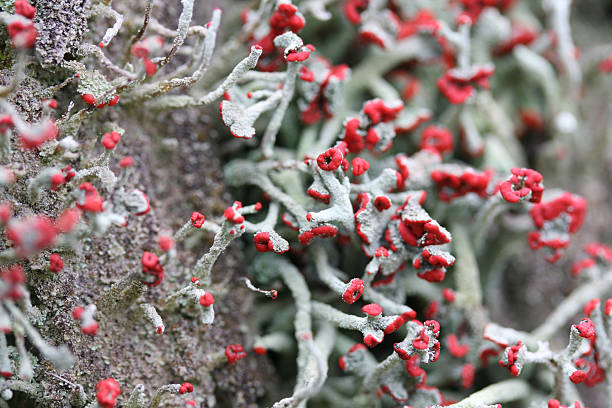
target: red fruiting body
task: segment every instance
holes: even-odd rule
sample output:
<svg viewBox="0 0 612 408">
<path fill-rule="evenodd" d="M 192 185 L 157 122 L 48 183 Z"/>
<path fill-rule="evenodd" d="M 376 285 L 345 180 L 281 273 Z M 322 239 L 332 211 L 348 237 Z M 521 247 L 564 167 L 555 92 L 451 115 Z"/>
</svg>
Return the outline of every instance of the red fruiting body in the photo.
<svg viewBox="0 0 612 408">
<path fill-rule="evenodd" d="M 529 201 L 533 203 L 540 203 L 544 189 L 544 186 L 540 185 L 543 176 L 535 170 L 522 168 L 513 168 L 511 170 L 512 176 L 507 180 L 499 184 L 499 189 L 503 198 L 510 203 L 515 203 L 519 201 L 524 197 L 531 194 Z"/>
<path fill-rule="evenodd" d="M 428 126 L 423 131 L 421 135 L 420 146 L 421 149 L 428 149 L 436 152 L 442 155 L 453 151 L 454 147 L 454 139 L 452 133 L 447 128 L 439 126 Z"/>
<path fill-rule="evenodd" d="M 81 211 L 77 208 L 72 207 L 72 208 L 65 209 L 55 221 L 55 228 L 58 233 L 67 233 L 72 231 L 79 221 L 81 213 Z"/>
<path fill-rule="evenodd" d="M 447 338 L 448 348 L 451 355 L 457 358 L 461 358 L 465 356 L 469 351 L 469 345 L 460 345 L 457 338 L 456 334 L 450 334 Z"/>
<path fill-rule="evenodd" d="M 260 252 L 274 251 L 274 247 L 272 242 L 270 240 L 270 236 L 268 232 L 260 232 L 254 235 L 254 240 L 255 248 Z"/>
<path fill-rule="evenodd" d="M 473 383 L 474 383 L 475 371 L 475 367 L 471 364 L 464 364 L 462 367 L 461 371 L 462 387 L 467 389 L 468 388 L 472 387 Z"/>
<path fill-rule="evenodd" d="M 11 40 L 11 44 L 16 48 L 22 49 L 25 48 L 31 48 L 34 46 L 38 33 L 34 26 L 32 21 L 24 18 L 15 16 L 7 25 L 7 30 Z"/>
<path fill-rule="evenodd" d="M 7 268 L 0 269 L 0 278 L 3 282 L 6 287 L 2 295 L 2 299 L 7 299 L 18 300 L 22 298 L 25 292 L 22 286 L 25 282 L 26 277 L 21 266 L 19 265 L 14 265 Z"/>
<path fill-rule="evenodd" d="M 242 345 L 240 344 L 234 344 L 228 345 L 225 349 L 225 355 L 227 358 L 228 363 L 233 364 L 242 359 L 247 355 Z"/>
<path fill-rule="evenodd" d="M 18 14 L 23 16 L 29 19 L 33 19 L 36 11 L 35 7 L 31 6 L 28 2 L 27 0 L 16 0 L 14 4 L 15 8 L 15 14 Z"/>
<path fill-rule="evenodd" d="M 332 147 L 325 152 L 320 154 L 317 158 L 317 163 L 320 168 L 325 171 L 332 171 L 338 169 L 342 163 L 344 159 L 344 153 L 340 148 L 336 147 Z"/>
<path fill-rule="evenodd" d="M 514 364 L 518 356 L 519 351 L 523 345 L 522 341 L 518 341 L 516 345 L 510 347 L 506 350 L 507 356 L 507 363 L 505 363 L 501 360 L 499 361 L 499 365 L 508 369 L 513 376 L 518 376 L 519 372 L 519 368 Z"/>
<path fill-rule="evenodd" d="M 105 133 L 102 139 L 102 145 L 108 150 L 113 149 L 120 140 L 120 133 L 115 131 L 109 133 Z"/>
<path fill-rule="evenodd" d="M 391 202 L 388 197 L 384 196 L 377 196 L 374 201 L 374 205 L 380 213 L 381 212 L 391 207 Z"/>
<path fill-rule="evenodd" d="M 431 319 L 435 317 L 437 313 L 439 308 L 439 304 L 436 300 L 432 300 L 428 305 L 424 311 L 424 315 L 426 319 Z"/>
<path fill-rule="evenodd" d="M 413 340 L 412 345 L 415 349 L 420 350 L 424 350 L 428 348 L 429 338 L 425 332 L 425 328 L 423 328 L 420 333 L 418 337 Z"/>
<path fill-rule="evenodd" d="M 242 208 L 242 203 L 238 201 L 235 201 L 232 206 L 226 208 L 224 212 L 224 217 L 229 221 L 235 224 L 239 224 L 243 223 L 245 219 L 244 218 L 237 210 L 241 208 Z"/>
<path fill-rule="evenodd" d="M 213 302 L 215 301 L 214 297 L 211 292 L 206 292 L 200 297 L 199 301 L 202 306 L 207 307 L 208 307 L 215 303 Z"/>
<path fill-rule="evenodd" d="M 446 301 L 447 300 L 449 303 L 453 303 L 455 300 L 455 294 L 453 290 L 448 288 L 444 288 L 442 291 L 442 295 Z"/>
<path fill-rule="evenodd" d="M 163 235 L 158 236 L 158 243 L 161 250 L 165 252 L 169 251 L 174 245 L 174 241 L 172 237 Z"/>
<path fill-rule="evenodd" d="M 81 95 L 81 97 L 86 103 L 92 106 L 95 104 L 95 100 L 96 100 L 95 96 L 91 94 L 85 94 Z"/>
<path fill-rule="evenodd" d="M 96 386 L 96 395 L 98 403 L 103 408 L 113 408 L 115 405 L 117 396 L 120 394 L 120 387 L 118 383 L 112 378 L 107 378 L 109 379 L 101 380 Z"/>
<path fill-rule="evenodd" d="M 6 133 L 6 131 L 10 129 L 14 126 L 14 122 L 13 119 L 10 114 L 3 114 L 1 115 L 0 116 L 0 133 L 2 134 Z"/>
<path fill-rule="evenodd" d="M 52 246 L 55 241 L 57 232 L 53 223 L 50 219 L 44 216 L 31 216 L 26 218 L 10 220 L 6 228 L 6 236 L 12 243 L 18 256 L 25 258 L 39 251 Z"/>
<path fill-rule="evenodd" d="M 494 55 L 499 56 L 507 54 L 511 52 L 516 46 L 521 45 L 527 45 L 534 41 L 537 36 L 537 32 L 528 28 L 521 26 L 513 26 L 512 29 L 511 37 L 504 42 L 499 45 L 494 51 Z"/>
<path fill-rule="evenodd" d="M 54 253 L 50 255 L 49 260 L 49 268 L 51 271 L 56 273 L 62 270 L 64 266 L 64 262 L 63 261 L 58 253 Z"/>
<path fill-rule="evenodd" d="M 374 317 L 380 315 L 382 312 L 382 307 L 375 303 L 374 303 L 363 306 L 361 310 L 368 315 Z"/>
<path fill-rule="evenodd" d="M 359 157 L 355 157 L 352 161 L 352 165 L 353 169 L 352 171 L 354 176 L 356 177 L 360 176 L 368 170 L 370 166 L 369 162 Z"/>
<path fill-rule="evenodd" d="M 119 166 L 123 168 L 130 167 L 133 165 L 133 160 L 130 156 L 126 156 L 122 158 L 119 163 Z"/>
<path fill-rule="evenodd" d="M 256 354 L 260 355 L 263 355 L 267 353 L 267 349 L 265 347 L 261 346 L 255 346 L 254 348 L 253 346 L 253 350 Z"/>
<path fill-rule="evenodd" d="M 205 221 L 206 220 L 204 215 L 198 212 L 193 212 L 191 216 L 191 221 L 192 225 L 196 228 L 201 228 Z"/>
<path fill-rule="evenodd" d="M 81 192 L 81 197 L 77 200 L 76 205 L 79 209 L 90 212 L 103 212 L 103 204 L 104 200 L 99 196 L 96 188 L 92 186 L 89 182 L 84 182 L 78 187 Z"/>
<path fill-rule="evenodd" d="M 327 238 L 331 238 L 335 237 L 338 231 L 336 227 L 329 225 L 324 225 L 315 227 L 308 231 L 306 231 L 298 236 L 298 239 L 302 245 L 306 245 L 310 243 L 315 237 Z"/>
<path fill-rule="evenodd" d="M 582 382 L 585 381 L 585 380 L 587 376 L 586 372 L 580 370 L 576 370 L 570 375 L 570 379 L 573 383 L 577 384 Z"/>
<path fill-rule="evenodd" d="M 157 256 L 150 252 L 145 251 L 142 256 L 141 261 L 142 266 L 142 270 L 145 274 L 153 277 L 153 282 L 148 279 L 142 281 L 146 286 L 153 287 L 158 286 L 161 282 L 164 276 L 164 272 L 162 267 Z"/>
<path fill-rule="evenodd" d="M 81 331 L 85 334 L 91 336 L 95 336 L 97 333 L 99 328 L 98 323 L 94 321 L 90 324 L 86 326 L 82 326 Z"/>
<path fill-rule="evenodd" d="M 436 184 L 439 191 L 439 199 L 445 202 L 449 202 L 456 198 L 463 196 L 469 193 L 474 193 L 481 197 L 489 196 L 486 190 L 492 175 L 492 173 L 488 171 L 477 173 L 473 171 L 467 170 L 460 174 L 455 174 L 439 170 L 435 170 L 431 172 L 431 178 Z"/>
<path fill-rule="evenodd" d="M 587 303 L 584 308 L 584 312 L 589 318 L 591 314 L 595 308 L 599 307 L 600 303 L 600 299 L 599 298 L 596 298 L 592 299 L 588 302 Z"/>
<path fill-rule="evenodd" d="M 578 324 L 573 326 L 578 330 L 580 336 L 584 338 L 590 339 L 594 338 L 596 334 L 595 327 L 593 323 L 590 319 L 586 318 L 585 318 Z"/>
<path fill-rule="evenodd" d="M 1 204 L 0 202 L 0 222 L 2 222 L 2 224 L 5 224 L 11 219 L 12 215 L 12 207 L 10 203 L 6 202 L 2 202 Z"/>
<path fill-rule="evenodd" d="M 194 388 L 192 384 L 188 382 L 184 382 L 186 383 L 181 384 L 179 390 L 179 394 L 192 393 Z"/>
<path fill-rule="evenodd" d="M 347 288 L 342 295 L 343 301 L 348 304 L 352 304 L 360 298 L 363 292 L 364 288 L 364 282 L 358 278 L 353 278 L 349 283 Z"/>
</svg>

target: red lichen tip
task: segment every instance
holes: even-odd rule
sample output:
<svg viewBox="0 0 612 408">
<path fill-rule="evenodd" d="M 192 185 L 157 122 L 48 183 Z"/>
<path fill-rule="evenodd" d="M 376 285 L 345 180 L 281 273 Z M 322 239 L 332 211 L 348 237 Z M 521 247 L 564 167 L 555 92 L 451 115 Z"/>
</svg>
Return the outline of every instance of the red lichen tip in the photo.
<svg viewBox="0 0 612 408">
<path fill-rule="evenodd" d="M 204 215 L 198 212 L 193 212 L 191 216 L 191 221 L 192 225 L 196 228 L 201 228 L 203 225 L 206 219 Z"/>
<path fill-rule="evenodd" d="M 186 383 L 181 384 L 179 390 L 179 394 L 192 393 L 194 388 L 192 384 L 188 382 L 184 382 Z"/>
<path fill-rule="evenodd" d="M 49 268 L 52 272 L 57 273 L 61 271 L 63 269 L 64 265 L 63 261 L 58 253 L 54 253 L 50 255 L 49 260 Z"/>
<path fill-rule="evenodd" d="M 364 282 L 358 278 L 353 278 L 349 283 L 347 288 L 344 292 L 342 296 L 343 301 L 348 304 L 352 304 L 358 300 L 361 296 L 363 292 L 364 288 Z"/>
<path fill-rule="evenodd" d="M 375 303 L 372 303 L 367 305 L 363 306 L 361 310 L 365 313 L 370 316 L 377 316 L 383 313 L 381 312 L 383 311 L 381 306 Z"/>
<path fill-rule="evenodd" d="M 100 381 L 96 386 L 96 395 L 98 403 L 102 408 L 112 408 L 115 406 L 117 397 L 121 392 L 119 384 L 112 378 L 108 378 Z"/>
<path fill-rule="evenodd" d="M 120 140 L 120 136 L 121 137 L 119 132 L 114 131 L 109 133 L 105 133 L 102 139 L 102 145 L 108 150 L 109 150 L 113 149 Z"/>
<path fill-rule="evenodd" d="M 586 380 L 587 376 L 587 373 L 581 370 L 576 370 L 570 375 L 570 379 L 573 383 L 577 384 L 582 382 Z"/>
<path fill-rule="evenodd" d="M 227 358 L 228 364 L 234 364 L 238 361 L 242 359 L 247 355 L 242 345 L 240 344 L 234 344 L 226 346 L 224 354 Z"/>
<path fill-rule="evenodd" d="M 206 307 L 210 306 L 215 303 L 213 302 L 215 301 L 214 297 L 211 292 L 206 292 L 200 297 L 199 301 L 202 306 Z"/>
<path fill-rule="evenodd" d="M 132 157 L 128 156 L 125 156 L 120 160 L 119 165 L 121 168 L 125 168 L 130 167 L 133 165 L 133 161 Z"/>
</svg>

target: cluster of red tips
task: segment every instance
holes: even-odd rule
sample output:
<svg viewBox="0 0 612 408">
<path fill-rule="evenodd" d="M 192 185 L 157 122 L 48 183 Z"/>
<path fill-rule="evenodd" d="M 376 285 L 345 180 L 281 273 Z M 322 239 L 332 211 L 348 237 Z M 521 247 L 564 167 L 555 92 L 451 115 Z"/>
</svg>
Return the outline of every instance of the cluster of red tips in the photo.
<svg viewBox="0 0 612 408">
<path fill-rule="evenodd" d="M 68 182 L 73 178 L 76 176 L 76 172 L 74 171 L 70 165 L 67 166 L 61 169 L 63 177 L 64 177 L 64 182 Z"/>
<path fill-rule="evenodd" d="M 529 201 L 533 203 L 540 203 L 544 189 L 544 187 L 540 184 L 542 180 L 542 175 L 538 172 L 534 170 L 525 168 L 514 168 L 510 170 L 512 174 L 509 179 L 499 184 L 499 189 L 502 196 L 505 200 L 511 203 L 516 203 L 526 196 L 530 195 Z"/>
<path fill-rule="evenodd" d="M 530 213 L 532 219 L 538 230 L 529 232 L 527 236 L 528 243 L 531 249 L 536 250 L 546 247 L 552 250 L 553 254 L 545 259 L 552 264 L 562 257 L 562 250 L 570 244 L 569 235 L 578 231 L 582 224 L 586 215 L 587 203 L 582 197 L 574 195 L 568 192 L 565 192 L 558 197 L 550 201 L 538 203 L 531 208 Z M 546 235 L 542 234 L 542 230 L 547 222 L 555 220 L 565 214 L 569 217 L 569 225 L 554 235 L 554 231 L 549 231 Z"/>
<path fill-rule="evenodd" d="M 60 272 L 63 268 L 64 267 L 64 263 L 62 259 L 58 253 L 54 253 L 50 255 L 49 260 L 49 268 L 52 272 L 56 273 Z"/>
<path fill-rule="evenodd" d="M 194 388 L 192 384 L 188 382 L 184 382 L 186 383 L 181 384 L 179 388 L 179 394 L 192 393 Z"/>
<path fill-rule="evenodd" d="M 2 299 L 7 299 L 18 300 L 22 298 L 24 294 L 23 284 L 25 283 L 26 279 L 25 273 L 20 265 L 13 265 L 9 267 L 0 269 L 0 278 L 6 288 L 4 290 L 2 294 Z M 3 326 L 2 330 L 4 330 Z"/>
<path fill-rule="evenodd" d="M 580 336 L 587 339 L 591 339 L 595 338 L 596 334 L 595 326 L 591 320 L 587 318 L 585 318 L 578 324 L 573 326 L 578 330 Z"/>
<path fill-rule="evenodd" d="M 369 169 L 370 165 L 368 161 L 359 157 L 355 157 L 352 161 L 352 171 L 354 176 L 356 177 L 360 176 L 365 173 Z"/>
<path fill-rule="evenodd" d="M 42 123 L 34 126 L 31 126 L 19 134 L 21 144 L 24 149 L 33 149 L 38 147 L 48 141 L 55 139 L 59 133 L 59 131 L 53 118 L 47 118 L 42 121 Z"/>
<path fill-rule="evenodd" d="M 18 256 L 25 258 L 54 244 L 58 231 L 55 225 L 48 217 L 40 215 L 36 215 L 18 219 L 11 219 L 6 228 L 6 236 L 13 246 Z"/>
<path fill-rule="evenodd" d="M 115 407 L 116 399 L 121 392 L 119 384 L 112 378 L 108 378 L 104 380 L 101 380 L 96 386 L 96 395 L 98 403 L 102 408 L 111 408 Z"/>
<path fill-rule="evenodd" d="M 232 206 L 226 208 L 224 212 L 224 217 L 229 221 L 235 224 L 239 224 L 244 223 L 245 219 L 241 214 L 237 211 L 242 208 L 242 203 L 238 201 L 235 201 L 232 205 Z"/>
<path fill-rule="evenodd" d="M 73 319 L 80 322 L 82 334 L 83 333 L 90 336 L 95 336 L 98 331 L 98 324 L 94 318 L 94 314 L 96 310 L 95 305 L 90 305 L 86 307 L 78 306 L 73 309 L 72 313 Z"/>
<path fill-rule="evenodd" d="M 484 198 L 488 197 L 487 188 L 493 172 L 487 171 L 479 173 L 472 170 L 466 170 L 459 174 L 442 170 L 435 170 L 431 172 L 431 178 L 436 184 L 439 191 L 439 199 L 445 202 L 450 202 L 455 199 L 470 193 L 474 193 Z"/>
<path fill-rule="evenodd" d="M 193 212 L 191 216 L 191 222 L 194 228 L 201 228 L 203 225 L 206 219 L 204 215 L 198 212 Z"/>
<path fill-rule="evenodd" d="M 110 150 L 114 148 L 120 140 L 121 136 L 119 132 L 115 131 L 112 132 L 103 134 L 102 142 L 101 142 L 104 147 L 108 150 Z"/>
<path fill-rule="evenodd" d="M 119 99 L 119 95 L 115 95 L 106 103 L 107 102 L 100 103 L 96 105 L 96 97 L 92 94 L 82 94 L 81 97 L 85 102 L 91 106 L 95 106 L 96 108 L 101 109 L 105 107 L 108 103 L 108 106 L 114 106 L 118 103 Z"/>
<path fill-rule="evenodd" d="M 548 402 L 548 408 L 570 408 L 567 406 L 561 405 L 560 401 L 556 399 L 550 399 Z M 574 404 L 573 408 L 582 408 L 581 404 L 577 401 L 575 401 Z"/>
<path fill-rule="evenodd" d="M 577 384 L 581 383 L 585 381 L 587 377 L 587 373 L 585 371 L 579 370 L 575 370 L 570 376 L 570 381 L 576 384 Z"/>
<path fill-rule="evenodd" d="M 31 6 L 27 0 L 15 0 L 15 14 L 13 17 L 9 18 L 7 27 L 9 36 L 11 39 L 11 44 L 16 48 L 31 48 L 34 46 L 38 33 L 32 21 L 36 11 L 35 7 Z"/>
<path fill-rule="evenodd" d="M 233 364 L 246 357 L 246 352 L 241 344 L 234 344 L 226 346 L 224 354 L 227 358 L 228 363 Z"/>
<path fill-rule="evenodd" d="M 342 165 L 345 158 L 345 154 L 344 149 L 337 146 L 329 149 L 317 157 L 317 163 L 320 168 L 325 171 L 333 171 L 337 169 Z"/>
<path fill-rule="evenodd" d="M 373 126 L 381 122 L 388 122 L 394 120 L 403 109 L 403 104 L 393 105 L 388 105 L 382 100 L 377 98 L 369 101 L 364 104 L 363 110 L 364 114 L 368 116 Z"/>
<path fill-rule="evenodd" d="M 435 126 L 427 126 L 423 131 L 421 135 L 420 146 L 421 149 L 426 149 L 437 153 L 441 155 L 452 152 L 454 148 L 454 138 L 451 132 L 447 128 L 440 126 Z"/>
<path fill-rule="evenodd" d="M 579 276 L 582 272 L 582 271 L 596 266 L 599 260 L 606 265 L 612 263 L 612 248 L 609 247 L 601 243 L 594 242 L 586 245 L 584 249 L 589 257 L 578 261 L 573 264 L 571 272 L 574 277 Z"/>
<path fill-rule="evenodd" d="M 507 368 L 510 372 L 512 376 L 518 376 L 520 371 L 519 367 L 515 364 L 517 360 L 519 352 L 523 345 L 522 341 L 518 341 L 516 345 L 506 348 L 507 363 L 505 363 L 501 360 L 499 361 L 499 365 Z"/>
<path fill-rule="evenodd" d="M 154 254 L 150 252 L 145 251 L 142 256 L 141 261 L 142 266 L 142 270 L 147 277 L 152 277 L 152 280 L 147 278 L 141 282 L 148 286 L 153 287 L 158 286 L 161 282 L 164 276 L 164 271 L 159 261 L 158 257 Z"/>
<path fill-rule="evenodd" d="M 208 307 L 214 304 L 215 300 L 213 295 L 209 292 L 205 292 L 200 298 L 199 301 L 200 304 L 205 307 Z"/>
<path fill-rule="evenodd" d="M 310 243 L 315 237 L 326 238 L 332 238 L 336 236 L 339 230 L 334 226 L 330 225 L 320 225 L 322 226 L 315 227 L 309 230 L 304 232 L 298 236 L 298 239 L 302 245 L 306 245 Z"/>
<path fill-rule="evenodd" d="M 81 212 L 78 208 L 71 207 L 66 209 L 60 214 L 55 221 L 55 227 L 58 233 L 67 233 L 73 230 L 79 221 Z"/>
<path fill-rule="evenodd" d="M 200 281 L 197 277 L 194 276 L 191 278 L 191 282 L 197 286 L 200 286 Z"/>
<path fill-rule="evenodd" d="M 164 43 L 161 36 L 151 36 L 140 41 L 134 44 L 131 49 L 131 53 L 136 57 L 142 60 L 146 75 L 150 77 L 154 75 L 157 71 L 157 64 L 155 63 L 149 58 L 152 52 L 162 48 Z"/>
<path fill-rule="evenodd" d="M 489 89 L 489 78 L 494 74 L 494 67 L 485 66 L 478 69 L 471 75 L 467 77 L 463 77 L 455 74 L 452 70 L 447 71 L 443 76 L 439 78 L 437 83 L 439 91 L 453 104 L 462 104 L 474 93 L 474 85 L 477 85 L 485 89 Z"/>
<path fill-rule="evenodd" d="M 412 342 L 412 346 L 417 350 L 424 350 L 428 348 L 429 341 L 429 337 L 426 333 L 424 327 L 420 332 L 419 336 L 415 338 Z"/>
<path fill-rule="evenodd" d="M 103 207 L 104 199 L 100 197 L 98 192 L 96 188 L 88 182 L 84 182 L 79 186 L 80 196 L 76 203 L 76 207 L 84 211 L 91 212 L 103 212 Z"/>
<path fill-rule="evenodd" d="M 290 62 L 302 62 L 309 58 L 311 52 L 315 52 L 315 48 L 312 44 L 308 44 L 297 50 L 289 52 L 286 56 L 286 60 Z"/>
<path fill-rule="evenodd" d="M 358 300 L 361 296 L 363 292 L 364 288 L 364 282 L 358 278 L 353 278 L 348 284 L 346 289 L 342 295 L 343 301 L 348 304 L 352 304 Z"/>
</svg>

